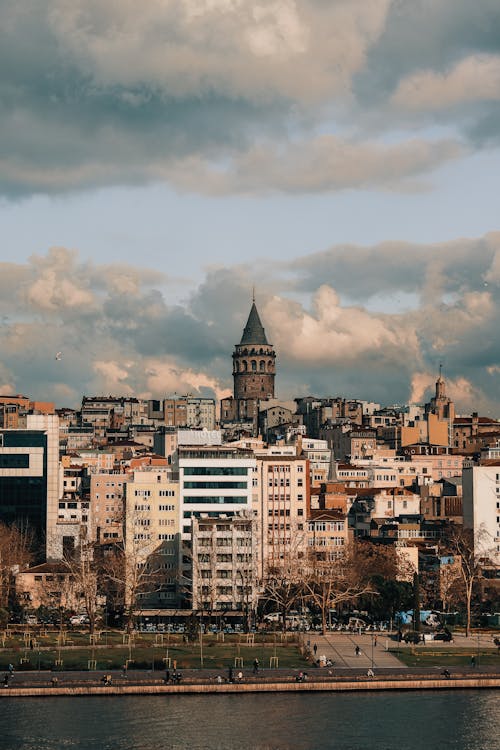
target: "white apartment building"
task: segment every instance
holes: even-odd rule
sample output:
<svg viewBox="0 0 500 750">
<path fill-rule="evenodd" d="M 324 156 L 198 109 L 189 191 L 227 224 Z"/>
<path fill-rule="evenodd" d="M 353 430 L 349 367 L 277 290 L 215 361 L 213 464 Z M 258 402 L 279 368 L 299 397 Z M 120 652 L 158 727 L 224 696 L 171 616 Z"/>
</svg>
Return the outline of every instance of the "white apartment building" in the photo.
<svg viewBox="0 0 500 750">
<path fill-rule="evenodd" d="M 304 437 L 301 441 L 302 454 L 309 460 L 309 466 L 311 486 L 318 487 L 329 480 L 332 466 L 332 451 L 328 446 L 328 442 L 325 440 L 315 439 Z"/>
<path fill-rule="evenodd" d="M 477 555 L 489 558 L 496 565 L 500 565 L 500 461 L 491 461 L 484 465 L 463 467 L 463 511 L 464 527 L 473 530 Z"/>
<path fill-rule="evenodd" d="M 193 445 L 178 447 L 178 460 L 182 538 L 186 541 L 190 541 L 192 518 L 204 516 L 212 519 L 221 515 L 229 516 L 252 508 L 252 493 L 253 477 L 256 461 L 252 451 L 229 446 L 213 445 L 204 446 Z"/>
<path fill-rule="evenodd" d="M 238 610 L 250 614 L 256 607 L 257 599 L 258 543 L 256 532 L 256 520 L 249 511 L 231 517 L 209 518 L 192 518 L 192 608 L 210 612 L 217 611 Z"/>
</svg>

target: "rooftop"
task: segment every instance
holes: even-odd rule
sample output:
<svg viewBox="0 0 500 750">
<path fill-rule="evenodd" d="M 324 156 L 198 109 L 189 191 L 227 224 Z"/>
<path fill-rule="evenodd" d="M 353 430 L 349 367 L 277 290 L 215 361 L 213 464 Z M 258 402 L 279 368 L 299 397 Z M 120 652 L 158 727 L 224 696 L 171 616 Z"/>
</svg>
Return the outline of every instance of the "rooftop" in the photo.
<svg viewBox="0 0 500 750">
<path fill-rule="evenodd" d="M 239 345 L 254 344 L 268 345 L 268 343 L 263 325 L 262 325 L 255 303 L 253 302 L 248 319 Z"/>
</svg>

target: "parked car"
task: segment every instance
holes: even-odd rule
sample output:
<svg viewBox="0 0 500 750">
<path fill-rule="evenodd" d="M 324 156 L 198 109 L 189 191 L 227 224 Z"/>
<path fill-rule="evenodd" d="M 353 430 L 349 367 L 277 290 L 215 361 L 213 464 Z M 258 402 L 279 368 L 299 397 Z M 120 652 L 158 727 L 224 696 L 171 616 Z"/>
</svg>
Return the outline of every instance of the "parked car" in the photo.
<svg viewBox="0 0 500 750">
<path fill-rule="evenodd" d="M 453 640 L 453 634 L 447 628 L 443 631 L 435 634 L 433 640 L 437 641 L 435 640 L 446 642 L 452 642 Z"/>
<path fill-rule="evenodd" d="M 406 643 L 419 644 L 422 640 L 422 634 L 416 631 L 409 631 L 404 634 L 403 639 Z"/>
<path fill-rule="evenodd" d="M 86 624 L 90 621 L 89 620 L 87 616 L 83 614 L 78 614 L 70 617 L 70 625 L 75 626 Z"/>
</svg>

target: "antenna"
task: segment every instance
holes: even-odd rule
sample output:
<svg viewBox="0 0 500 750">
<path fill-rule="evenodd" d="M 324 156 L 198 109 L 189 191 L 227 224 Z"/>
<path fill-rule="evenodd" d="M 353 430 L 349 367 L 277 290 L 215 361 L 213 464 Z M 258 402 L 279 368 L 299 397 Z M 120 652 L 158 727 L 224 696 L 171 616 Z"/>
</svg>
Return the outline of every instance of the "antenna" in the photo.
<svg viewBox="0 0 500 750">
<path fill-rule="evenodd" d="M 252 302 L 255 303 L 255 285 L 253 285 L 252 290 Z"/>
</svg>

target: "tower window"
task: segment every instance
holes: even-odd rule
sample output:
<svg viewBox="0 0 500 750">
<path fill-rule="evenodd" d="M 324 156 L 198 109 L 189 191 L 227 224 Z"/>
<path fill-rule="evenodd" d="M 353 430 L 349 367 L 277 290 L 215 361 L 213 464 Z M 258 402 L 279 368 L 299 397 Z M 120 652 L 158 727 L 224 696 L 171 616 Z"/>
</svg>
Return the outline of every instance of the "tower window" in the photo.
<svg viewBox="0 0 500 750">
<path fill-rule="evenodd" d="M 256 360 L 252 360 L 251 363 L 251 368 L 252 372 L 256 372 L 257 370 L 257 364 Z"/>
<path fill-rule="evenodd" d="M 260 362 L 260 371 L 263 372 L 265 371 L 265 362 L 266 361 L 262 360 Z"/>
</svg>

